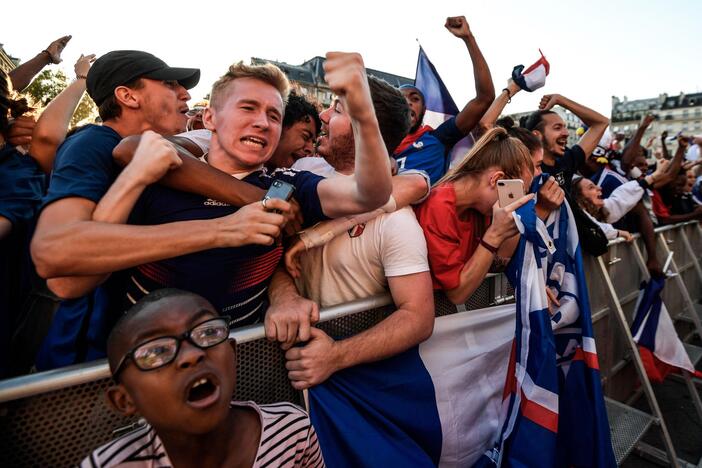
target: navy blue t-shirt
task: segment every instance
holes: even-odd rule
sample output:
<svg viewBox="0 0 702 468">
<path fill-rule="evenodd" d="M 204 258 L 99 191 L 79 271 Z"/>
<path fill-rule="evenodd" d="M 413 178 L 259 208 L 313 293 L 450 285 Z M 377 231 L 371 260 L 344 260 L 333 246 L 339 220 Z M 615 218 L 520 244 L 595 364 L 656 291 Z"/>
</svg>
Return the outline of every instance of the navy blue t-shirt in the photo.
<svg viewBox="0 0 702 468">
<path fill-rule="evenodd" d="M 230 316 L 236 327 L 260 322 L 268 305 L 266 292 L 272 275 L 283 253 L 282 246 L 247 245 L 234 248 L 218 248 L 193 253 L 142 265 L 129 271 L 126 286 L 127 305 L 137 301 L 151 291 L 166 287 L 174 287 L 194 292 L 206 298 L 223 314 Z M 212 199 L 158 185 L 152 185 L 146 189 L 138 201 L 130 217 L 130 224 L 151 225 L 182 221 L 219 218 L 236 212 L 238 208 Z M 317 191 L 318 184 L 324 178 L 309 172 L 290 169 L 279 169 L 270 174 L 265 170 L 253 172 L 242 180 L 266 190 L 276 178 L 295 185 L 294 196 L 301 206 L 306 225 L 311 225 L 327 218 L 323 213 Z"/>
<path fill-rule="evenodd" d="M 27 155 L 23 155 L 14 146 L 7 146 L 0 151 L 0 215 L 10 220 L 14 228 L 22 226 L 27 227 L 32 224 L 38 213 L 46 183 L 45 176 L 34 159 Z"/>
<path fill-rule="evenodd" d="M 11 361 L 10 339 L 14 330 L 16 319 L 30 291 L 32 277 L 34 273 L 29 254 L 29 244 L 45 187 L 45 176 L 34 159 L 19 152 L 14 146 L 7 145 L 0 150 L 0 216 L 7 218 L 12 224 L 11 231 L 7 236 L 0 238 L 0 378 L 7 377 Z"/>
<path fill-rule="evenodd" d="M 114 273 L 104 284 L 85 296 L 72 300 L 62 301 L 54 316 L 49 332 L 40 349 L 36 365 L 39 370 L 47 370 L 105 356 L 105 343 L 112 326 L 122 312 L 121 294 L 123 283 L 120 273 Z M 120 168 L 113 160 L 112 151 L 121 140 L 121 135 L 107 126 L 88 125 L 67 138 L 57 151 L 48 191 L 43 201 L 43 207 L 63 198 L 74 197 L 84 198 L 98 203 L 119 174 Z"/>
<path fill-rule="evenodd" d="M 397 160 L 399 169 L 417 169 L 425 171 L 429 175 L 432 184 L 436 183 L 445 173 L 448 167 L 448 155 L 455 144 L 466 136 L 456 127 L 455 116 L 444 122 L 438 127 L 432 131 L 427 132 L 420 136 L 416 141 L 403 151 L 392 156 Z"/>
<path fill-rule="evenodd" d="M 98 203 L 114 181 L 121 170 L 112 157 L 112 151 L 121 140 L 120 135 L 110 127 L 94 125 L 88 125 L 66 139 L 57 151 L 48 191 L 43 203 L 44 206 L 62 198 L 73 197 L 85 198 Z"/>
</svg>

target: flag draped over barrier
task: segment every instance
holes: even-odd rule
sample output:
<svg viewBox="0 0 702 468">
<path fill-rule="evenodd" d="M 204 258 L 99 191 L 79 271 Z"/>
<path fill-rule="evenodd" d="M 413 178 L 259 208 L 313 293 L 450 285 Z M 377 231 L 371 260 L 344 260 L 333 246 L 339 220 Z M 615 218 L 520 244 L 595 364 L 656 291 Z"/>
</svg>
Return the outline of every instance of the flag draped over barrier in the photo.
<svg viewBox="0 0 702 468">
<path fill-rule="evenodd" d="M 514 304 L 497 307 L 467 311 L 437 318 L 432 336 L 422 344 L 392 358 L 343 370 L 333 375 L 324 383 L 311 389 L 309 395 L 310 415 L 319 439 L 326 464 L 334 467 L 469 466 L 491 446 L 499 426 L 502 391 L 514 329 Z"/>
<path fill-rule="evenodd" d="M 417 64 L 415 80 L 415 86 L 424 94 L 426 110 L 423 123 L 434 128 L 438 127 L 441 123 L 458 114 L 459 110 L 442 80 L 436 69 L 429 59 L 421 46 L 420 46 Z M 471 134 L 456 143 L 451 151 L 449 158 L 451 165 L 457 159 L 463 157 L 474 144 L 476 142 Z"/>
<path fill-rule="evenodd" d="M 505 388 L 501 432 L 494 447 L 479 461 L 478 466 L 581 467 L 605 467 L 616 466 L 611 444 L 607 417 L 602 393 L 587 290 L 576 226 L 567 202 L 551 214 L 545 224 L 535 215 L 535 203 L 533 199 L 516 211 L 515 216 L 521 235 L 519 246 L 511 261 L 507 274 L 516 290 L 517 308 L 516 329 Z M 545 287 L 556 290 L 560 305 L 550 316 Z M 532 191 L 536 191 L 547 175 L 534 181 Z"/>
<path fill-rule="evenodd" d="M 660 295 L 665 285 L 665 276 L 651 278 L 649 282 L 642 283 L 636 309 L 636 314 L 631 329 L 632 336 L 637 344 L 647 375 L 651 381 L 661 383 L 667 375 L 677 370 L 685 370 L 702 378 L 702 374 L 696 371 L 686 351 L 675 330 L 674 326 Z"/>
</svg>

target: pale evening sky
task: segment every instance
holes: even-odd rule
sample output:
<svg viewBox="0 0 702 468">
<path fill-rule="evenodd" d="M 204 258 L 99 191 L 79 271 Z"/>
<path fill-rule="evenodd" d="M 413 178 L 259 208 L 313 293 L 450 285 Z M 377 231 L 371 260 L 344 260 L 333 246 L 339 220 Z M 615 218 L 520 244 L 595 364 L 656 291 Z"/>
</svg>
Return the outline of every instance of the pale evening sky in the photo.
<svg viewBox="0 0 702 468">
<path fill-rule="evenodd" d="M 514 64 L 528 65 L 538 58 L 538 47 L 544 51 L 552 66 L 546 87 L 531 95 L 521 94 L 506 109 L 507 113 L 534 109 L 543 93 L 562 94 L 609 115 L 612 95 L 640 98 L 702 90 L 702 65 L 699 34 L 702 2 L 677 0 L 665 1 L 515 1 L 487 2 L 465 1 L 416 1 L 392 2 L 358 0 L 354 2 L 285 1 L 214 2 L 208 0 L 190 1 L 82 1 L 52 2 L 12 2 L 3 6 L 3 24 L 0 41 L 8 53 L 25 60 L 45 48 L 53 39 L 65 34 L 73 34 L 60 66 L 73 75 L 72 65 L 81 53 L 101 54 L 116 49 L 141 49 L 155 54 L 173 66 L 201 67 L 202 73 L 200 84 L 190 92 L 194 99 L 200 99 L 230 63 L 254 56 L 297 64 L 330 50 L 356 51 L 362 54 L 367 67 L 414 78 L 419 39 L 460 108 L 474 95 L 472 70 L 465 46 L 442 27 L 446 16 L 465 15 L 488 62 L 497 92 L 503 88 Z"/>
</svg>

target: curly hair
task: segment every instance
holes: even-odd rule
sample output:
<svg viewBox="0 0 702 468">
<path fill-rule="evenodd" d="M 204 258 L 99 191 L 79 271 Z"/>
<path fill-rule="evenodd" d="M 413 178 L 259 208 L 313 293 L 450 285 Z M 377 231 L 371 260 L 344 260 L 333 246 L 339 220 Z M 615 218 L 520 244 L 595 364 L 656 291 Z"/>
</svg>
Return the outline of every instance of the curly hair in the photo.
<svg viewBox="0 0 702 468">
<path fill-rule="evenodd" d="M 28 101 L 24 98 L 17 98 L 14 92 L 8 75 L 5 71 L 0 69 L 0 135 L 6 136 L 10 126 L 10 118 L 16 118 L 34 109 L 29 106 Z"/>
</svg>

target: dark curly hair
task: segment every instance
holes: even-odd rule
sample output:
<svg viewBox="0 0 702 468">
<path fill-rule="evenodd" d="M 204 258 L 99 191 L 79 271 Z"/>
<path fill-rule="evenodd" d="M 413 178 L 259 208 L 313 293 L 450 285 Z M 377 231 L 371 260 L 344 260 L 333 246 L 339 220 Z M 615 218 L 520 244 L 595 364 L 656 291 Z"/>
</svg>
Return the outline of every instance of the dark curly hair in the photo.
<svg viewBox="0 0 702 468">
<path fill-rule="evenodd" d="M 0 135 L 6 136 L 10 126 L 10 118 L 16 118 L 32 110 L 25 98 L 16 98 L 8 75 L 5 71 L 0 69 Z"/>
<path fill-rule="evenodd" d="M 317 134 L 321 129 L 321 121 L 319 115 L 319 111 L 315 105 L 297 92 L 298 91 L 291 91 L 289 95 L 285 110 L 283 121 L 283 128 L 288 129 L 297 122 L 305 120 L 309 117 L 314 122 Z"/>
</svg>

